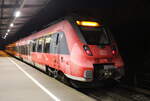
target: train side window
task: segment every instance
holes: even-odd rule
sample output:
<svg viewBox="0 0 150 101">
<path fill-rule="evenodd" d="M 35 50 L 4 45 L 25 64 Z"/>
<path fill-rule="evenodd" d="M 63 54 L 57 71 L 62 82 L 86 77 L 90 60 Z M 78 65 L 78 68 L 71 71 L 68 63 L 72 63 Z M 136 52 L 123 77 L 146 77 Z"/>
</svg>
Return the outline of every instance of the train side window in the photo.
<svg viewBox="0 0 150 101">
<path fill-rule="evenodd" d="M 32 51 L 35 52 L 36 50 L 36 46 L 35 39 L 32 44 Z"/>
<path fill-rule="evenodd" d="M 19 46 L 19 52 L 21 55 L 21 46 Z"/>
<path fill-rule="evenodd" d="M 59 34 L 57 34 L 56 43 L 57 46 L 59 42 Z"/>
<path fill-rule="evenodd" d="M 25 55 L 27 55 L 27 45 L 25 45 Z"/>
<path fill-rule="evenodd" d="M 21 46 L 19 46 L 19 52 L 21 55 Z"/>
<path fill-rule="evenodd" d="M 58 53 L 61 54 L 69 54 L 69 51 L 67 42 L 66 37 L 64 32 L 59 32 L 59 44 L 58 45 L 59 49 Z"/>
<path fill-rule="evenodd" d="M 25 49 L 24 53 L 26 56 L 27 52 L 27 45 L 24 45 L 24 49 Z"/>
<path fill-rule="evenodd" d="M 22 47 L 22 54 L 26 53 L 25 52 L 25 49 L 23 45 Z"/>
<path fill-rule="evenodd" d="M 24 54 L 26 54 L 26 45 L 22 46 L 24 47 Z"/>
<path fill-rule="evenodd" d="M 25 54 L 25 46 L 23 44 L 23 54 Z"/>
<path fill-rule="evenodd" d="M 21 48 L 22 47 L 18 46 L 19 50 L 19 55 L 21 52 Z"/>
<path fill-rule="evenodd" d="M 32 42 L 30 41 L 28 49 L 29 51 L 29 56 L 31 54 L 33 46 L 32 48 Z"/>
<path fill-rule="evenodd" d="M 23 44 L 22 48 L 23 46 L 23 54 L 25 54 L 25 48 Z"/>
<path fill-rule="evenodd" d="M 51 42 L 50 49 L 50 53 L 56 53 L 56 51 L 57 45 L 55 45 L 59 43 L 57 41 L 58 37 L 58 33 L 55 33 L 51 35 L 52 41 Z"/>
<path fill-rule="evenodd" d="M 22 46 L 20 46 L 20 54 L 22 54 Z"/>
<path fill-rule="evenodd" d="M 30 52 L 29 47 L 30 44 L 27 44 L 27 54 L 28 56 Z"/>
<path fill-rule="evenodd" d="M 45 40 L 44 51 L 45 53 L 49 53 L 50 49 L 51 40 L 51 36 L 47 36 L 46 38 L 45 36 Z"/>
<path fill-rule="evenodd" d="M 24 48 L 22 44 L 21 49 L 21 54 L 24 54 Z"/>
<path fill-rule="evenodd" d="M 27 45 L 24 45 L 25 49 L 25 53 L 23 54 L 27 55 Z"/>
<path fill-rule="evenodd" d="M 16 52 L 18 52 L 18 46 L 16 46 Z"/>
<path fill-rule="evenodd" d="M 42 38 L 38 39 L 37 53 L 38 52 L 42 52 Z"/>
<path fill-rule="evenodd" d="M 22 44 L 22 54 L 24 54 L 24 46 Z"/>
<path fill-rule="evenodd" d="M 19 52 L 21 55 L 21 46 L 19 46 Z"/>
<path fill-rule="evenodd" d="M 26 55 L 28 55 L 28 43 L 26 46 Z"/>
<path fill-rule="evenodd" d="M 44 48 L 45 44 L 44 45 L 45 39 L 44 37 L 41 38 L 42 42 L 42 45 L 41 52 L 44 52 Z"/>
<path fill-rule="evenodd" d="M 38 39 L 36 39 L 35 42 L 35 52 L 38 52 Z"/>
<path fill-rule="evenodd" d="M 24 51 L 22 44 L 21 46 L 21 54 L 23 54 L 23 49 Z"/>
</svg>

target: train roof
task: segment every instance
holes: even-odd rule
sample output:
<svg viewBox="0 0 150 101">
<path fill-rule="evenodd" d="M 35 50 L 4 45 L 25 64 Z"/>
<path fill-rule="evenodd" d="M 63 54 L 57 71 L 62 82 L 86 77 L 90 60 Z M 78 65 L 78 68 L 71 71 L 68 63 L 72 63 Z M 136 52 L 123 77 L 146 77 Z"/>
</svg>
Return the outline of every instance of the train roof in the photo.
<svg viewBox="0 0 150 101">
<path fill-rule="evenodd" d="M 64 20 L 69 20 L 71 22 L 79 20 L 82 21 L 82 20 L 87 21 L 85 20 L 90 21 L 96 21 L 101 22 L 101 20 L 97 19 L 96 19 L 93 17 L 88 16 L 84 16 L 76 14 L 72 14 L 68 15 L 57 20 L 53 21 L 50 23 L 42 27 L 38 30 L 31 32 L 30 35 L 34 34 L 34 33 L 42 31 L 44 29 L 48 28 L 48 27 L 53 25 Z M 21 38 L 21 39 L 13 43 L 17 43 L 21 40 L 27 39 L 26 38 L 26 36 L 25 38 Z"/>
</svg>

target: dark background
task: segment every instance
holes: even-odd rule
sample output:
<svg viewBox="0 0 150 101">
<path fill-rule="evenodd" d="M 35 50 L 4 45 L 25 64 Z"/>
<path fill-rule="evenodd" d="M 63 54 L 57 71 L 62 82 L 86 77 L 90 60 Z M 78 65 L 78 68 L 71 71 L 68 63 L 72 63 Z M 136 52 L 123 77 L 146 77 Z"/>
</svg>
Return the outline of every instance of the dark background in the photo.
<svg viewBox="0 0 150 101">
<path fill-rule="evenodd" d="M 38 14 L 32 19 L 22 28 L 15 34 L 8 37 L 7 40 L 0 39 L 1 45 L 5 45 L 21 38 L 31 34 L 31 32 L 36 31 L 34 30 L 38 30 L 43 27 L 42 26 L 47 24 L 54 20 L 73 12 L 78 13 L 83 15 L 92 16 L 99 19 L 103 19 L 103 20 L 107 26 L 108 25 L 115 37 L 120 51 L 123 58 L 125 62 L 126 76 L 126 80 L 128 84 L 133 84 L 135 83 L 130 81 L 134 81 L 135 74 L 139 79 L 138 81 L 140 86 L 141 79 L 145 78 L 150 81 L 150 76 L 145 77 L 145 73 L 149 75 L 150 69 L 149 71 L 150 65 L 150 44 L 149 46 L 150 41 L 149 37 L 150 31 L 150 4 L 149 0 L 88 0 L 51 0 L 51 2 Z"/>
</svg>

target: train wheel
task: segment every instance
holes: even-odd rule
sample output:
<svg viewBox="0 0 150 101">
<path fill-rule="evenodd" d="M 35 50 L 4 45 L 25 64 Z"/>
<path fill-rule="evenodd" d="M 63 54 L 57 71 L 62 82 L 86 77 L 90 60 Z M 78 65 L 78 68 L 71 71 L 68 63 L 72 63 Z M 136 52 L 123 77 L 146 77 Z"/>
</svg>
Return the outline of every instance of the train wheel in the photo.
<svg viewBox="0 0 150 101">
<path fill-rule="evenodd" d="M 54 70 L 53 73 L 54 78 L 57 79 L 59 78 L 59 75 L 58 70 Z"/>
<path fill-rule="evenodd" d="M 33 62 L 33 65 L 35 69 L 35 62 Z"/>
<path fill-rule="evenodd" d="M 20 57 L 20 60 L 23 61 L 23 59 L 24 58 Z"/>
<path fill-rule="evenodd" d="M 59 72 L 59 74 L 58 79 L 62 82 L 67 85 L 70 85 L 70 81 L 69 78 L 68 78 L 61 72 Z"/>
<path fill-rule="evenodd" d="M 50 67 L 46 66 L 46 72 L 50 77 L 54 77 L 54 76 Z"/>
</svg>

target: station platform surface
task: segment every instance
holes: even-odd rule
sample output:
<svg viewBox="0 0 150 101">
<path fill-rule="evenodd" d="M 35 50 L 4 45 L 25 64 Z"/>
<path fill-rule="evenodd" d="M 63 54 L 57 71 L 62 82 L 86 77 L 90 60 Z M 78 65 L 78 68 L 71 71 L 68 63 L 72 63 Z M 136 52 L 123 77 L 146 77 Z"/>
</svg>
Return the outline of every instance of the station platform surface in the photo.
<svg viewBox="0 0 150 101">
<path fill-rule="evenodd" d="M 11 57 L 2 51 L 0 51 L 0 101 L 95 101 L 95 100 L 72 88 L 54 79 L 34 68 L 16 59 Z"/>
</svg>

